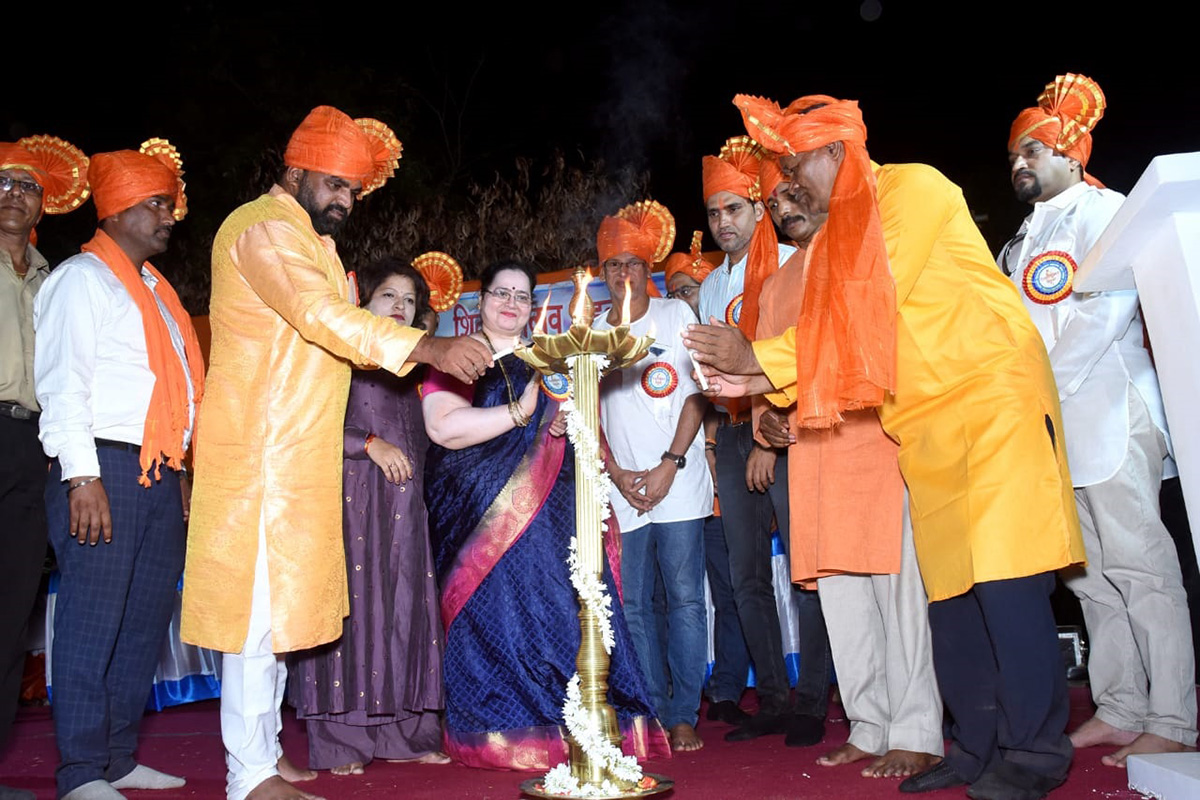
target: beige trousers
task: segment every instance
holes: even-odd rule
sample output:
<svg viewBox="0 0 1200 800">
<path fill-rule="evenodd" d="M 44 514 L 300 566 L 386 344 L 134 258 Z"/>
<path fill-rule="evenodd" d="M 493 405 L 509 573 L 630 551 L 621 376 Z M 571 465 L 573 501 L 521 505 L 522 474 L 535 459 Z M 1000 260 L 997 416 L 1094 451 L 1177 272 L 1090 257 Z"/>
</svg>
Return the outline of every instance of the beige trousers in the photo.
<svg viewBox="0 0 1200 800">
<path fill-rule="evenodd" d="M 942 706 L 932 659 L 927 598 L 917 562 L 906 491 L 903 511 L 901 568 L 899 574 L 875 575 L 845 574 L 819 578 L 818 585 L 842 701 L 851 728 L 849 743 L 868 753 L 881 754 L 894 749 L 943 755 Z"/>
</svg>

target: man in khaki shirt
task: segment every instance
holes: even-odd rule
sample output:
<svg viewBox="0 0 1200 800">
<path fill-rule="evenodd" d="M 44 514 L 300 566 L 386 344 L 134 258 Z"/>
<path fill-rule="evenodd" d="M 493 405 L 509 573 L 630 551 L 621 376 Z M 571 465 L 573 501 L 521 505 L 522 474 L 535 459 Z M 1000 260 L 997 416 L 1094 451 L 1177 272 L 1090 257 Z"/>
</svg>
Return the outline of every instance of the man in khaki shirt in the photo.
<svg viewBox="0 0 1200 800">
<path fill-rule="evenodd" d="M 46 550 L 46 521 L 43 494 L 47 472 L 47 460 L 38 439 L 39 406 L 34 395 L 33 375 L 34 337 L 32 314 L 34 297 L 50 270 L 46 260 L 31 243 L 31 232 L 43 214 L 70 211 L 86 198 L 86 157 L 66 143 L 51 137 L 35 136 L 13 143 L 0 143 L 0 454 L 0 545 L 5 555 L 0 564 L 0 676 L 0 747 L 7 741 L 15 713 L 25 658 L 24 632 L 39 584 Z M 0 786 L 0 797 L 10 800 L 34 799 L 34 793 Z"/>
</svg>

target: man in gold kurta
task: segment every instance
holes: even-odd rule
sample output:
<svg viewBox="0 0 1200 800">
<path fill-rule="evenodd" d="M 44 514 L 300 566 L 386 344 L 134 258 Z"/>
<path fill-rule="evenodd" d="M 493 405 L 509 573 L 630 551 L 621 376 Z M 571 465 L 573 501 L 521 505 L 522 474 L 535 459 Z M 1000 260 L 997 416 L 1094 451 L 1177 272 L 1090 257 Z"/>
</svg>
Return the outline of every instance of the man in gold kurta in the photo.
<svg viewBox="0 0 1200 800">
<path fill-rule="evenodd" d="M 909 489 L 916 550 L 929 597 L 935 663 L 942 694 L 955 719 L 952 748 L 943 762 L 900 783 L 902 792 L 922 792 L 970 783 L 972 798 L 1041 797 L 1065 779 L 1072 753 L 1065 729 L 1069 707 L 1049 597 L 1054 570 L 1084 560 L 1060 433 L 1060 412 L 1045 350 L 1012 288 L 996 271 L 958 188 L 924 165 L 875 166 L 865 152 L 865 127 L 855 102 L 833 100 L 811 111 L 785 114 L 774 103 L 738 96 L 747 128 L 756 139 L 779 155 L 796 201 L 813 213 L 829 212 L 827 226 L 815 239 L 798 324 L 778 337 L 748 344 L 736 331 L 696 327 L 686 338 L 699 357 L 725 374 L 714 375 L 720 392 L 763 391 L 777 406 L 799 401 L 799 425 L 816 429 L 839 423 L 844 413 L 875 406 L 885 430 L 899 445 L 900 469 Z"/>
<path fill-rule="evenodd" d="M 279 711 L 287 674 L 280 653 L 319 645 L 339 637 L 348 603 L 340 508 L 343 424 L 352 364 L 406 372 L 406 362 L 431 363 L 469 382 L 487 368 L 491 358 L 484 345 L 465 339 L 436 339 L 355 306 L 333 238 L 357 198 L 383 184 L 396 167 L 401 145 L 387 127 L 374 120 L 354 120 L 330 107 L 316 108 L 289 141 L 281 184 L 231 214 L 216 235 L 213 254 L 211 381 L 197 425 L 196 476 L 187 555 L 182 632 L 185 641 L 223 651 L 222 730 L 229 771 L 228 798 L 312 798 L 286 781 L 313 777 L 280 760 Z"/>
</svg>

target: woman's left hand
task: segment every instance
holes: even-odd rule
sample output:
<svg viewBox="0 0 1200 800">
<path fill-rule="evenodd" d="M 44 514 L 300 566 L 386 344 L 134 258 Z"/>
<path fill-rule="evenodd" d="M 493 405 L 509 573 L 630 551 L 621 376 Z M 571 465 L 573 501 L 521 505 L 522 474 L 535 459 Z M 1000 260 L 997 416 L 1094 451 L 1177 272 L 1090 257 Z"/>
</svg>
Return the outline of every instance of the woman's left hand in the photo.
<svg viewBox="0 0 1200 800">
<path fill-rule="evenodd" d="M 381 468 L 387 481 L 396 485 L 407 481 L 413 477 L 414 471 L 410 460 L 398 447 L 376 436 L 371 442 L 367 450 L 367 456 Z"/>
<path fill-rule="evenodd" d="M 560 437 L 565 434 L 567 427 L 567 412 L 560 409 L 556 414 L 549 428 L 549 434 L 555 437 Z"/>
</svg>

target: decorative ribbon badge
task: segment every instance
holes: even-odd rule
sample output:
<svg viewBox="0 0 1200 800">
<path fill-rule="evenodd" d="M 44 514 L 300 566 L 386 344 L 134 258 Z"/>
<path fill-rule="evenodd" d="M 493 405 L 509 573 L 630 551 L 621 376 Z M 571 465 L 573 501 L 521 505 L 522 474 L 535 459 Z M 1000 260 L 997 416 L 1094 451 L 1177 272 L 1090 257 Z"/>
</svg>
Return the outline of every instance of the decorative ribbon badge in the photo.
<svg viewBox="0 0 1200 800">
<path fill-rule="evenodd" d="M 734 326 L 739 325 L 744 293 L 740 293 L 731 300 L 726 309 L 724 322 L 729 325 Z"/>
<path fill-rule="evenodd" d="M 566 400 L 570 395 L 570 382 L 567 376 L 561 373 L 552 373 L 543 376 L 541 382 L 541 389 L 546 395 L 552 399 L 560 402 Z"/>
<path fill-rule="evenodd" d="M 1033 302 L 1044 305 L 1051 305 L 1059 302 L 1071 293 L 1074 275 L 1077 269 L 1076 263 L 1069 253 L 1062 251 L 1049 251 L 1033 258 L 1024 271 L 1022 285 L 1026 294 Z"/>
<path fill-rule="evenodd" d="M 677 373 L 673 366 L 669 363 L 660 361 L 651 364 L 644 371 L 641 378 L 641 386 L 648 395 L 655 398 L 662 398 L 668 396 L 677 388 L 679 381 Z"/>
</svg>

